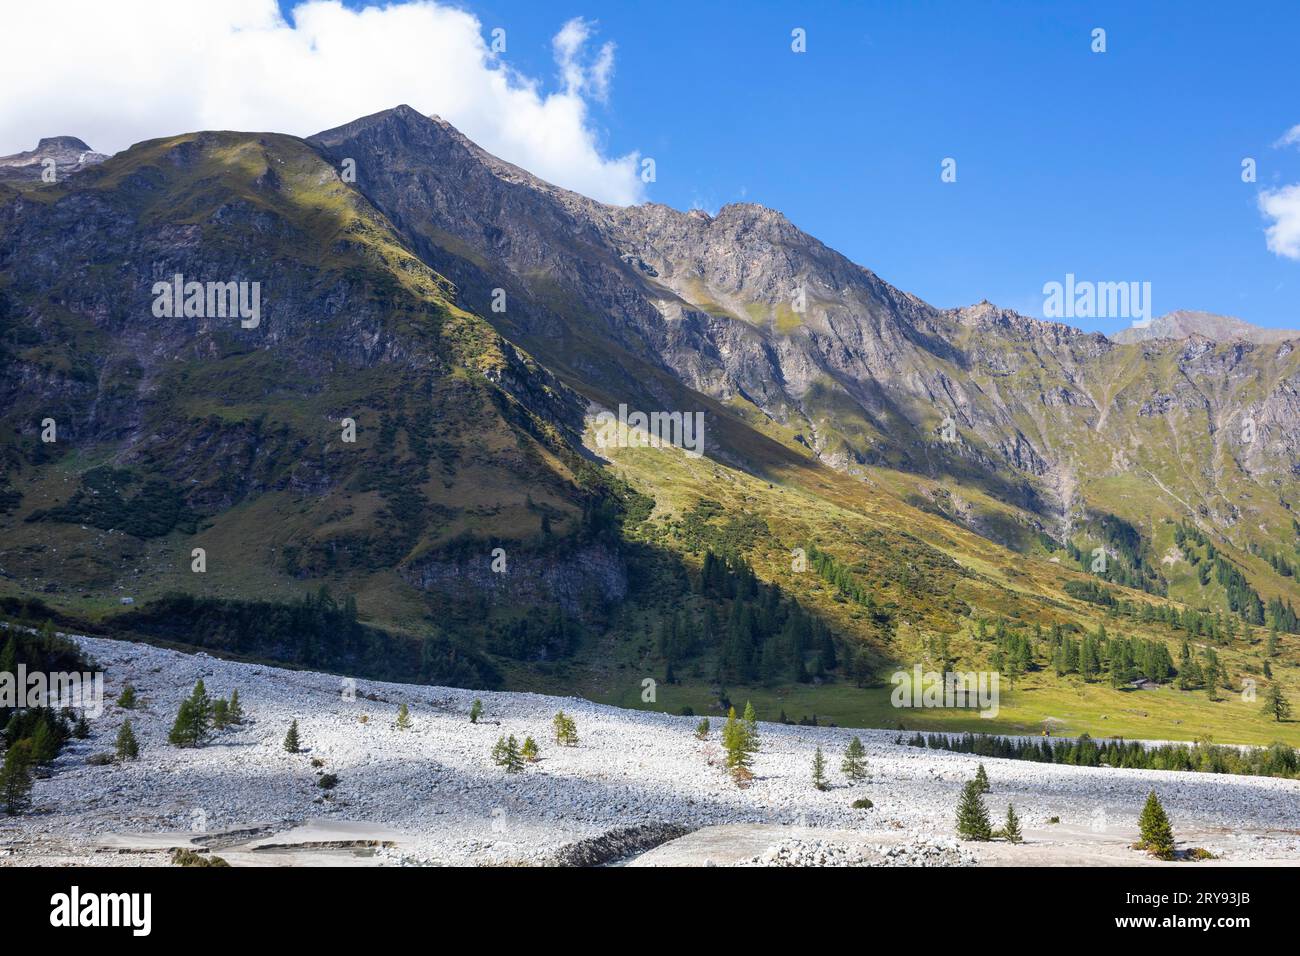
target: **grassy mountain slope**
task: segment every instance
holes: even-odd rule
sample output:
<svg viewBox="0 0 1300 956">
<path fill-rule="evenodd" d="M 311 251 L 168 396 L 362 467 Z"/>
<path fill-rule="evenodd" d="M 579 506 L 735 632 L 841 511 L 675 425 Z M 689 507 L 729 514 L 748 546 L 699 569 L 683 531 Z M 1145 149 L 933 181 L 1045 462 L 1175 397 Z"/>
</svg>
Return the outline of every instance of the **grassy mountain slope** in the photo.
<svg viewBox="0 0 1300 956">
<path fill-rule="evenodd" d="M 204 133 L 147 142 L 55 185 L 0 186 L 0 597 L 31 599 L 106 631 L 339 670 L 578 692 L 623 704 L 713 713 L 720 700 L 754 697 L 765 713 L 885 726 L 1065 730 L 1250 741 L 1300 738 L 1292 724 L 1270 725 L 1240 693 L 1243 680 L 1277 681 L 1300 701 L 1297 637 L 1284 627 L 1265 674 L 1266 627 L 1231 608 L 1250 591 L 1263 607 L 1300 598 L 1278 557 L 1297 558 L 1288 505 L 1290 393 L 1296 359 L 1279 347 L 1124 347 L 990 309 L 942 314 L 841 259 L 767 211 L 737 209 L 719 224 L 653 206 L 618 212 L 548 186 L 483 154 L 444 125 L 399 109 L 306 140 L 270 134 Z M 1093 674 L 1052 666 L 1057 645 L 1105 631 L 1218 661 L 1218 694 L 1199 683 L 1144 692 L 1111 687 L 1109 661 Z M 583 420 L 590 404 L 704 411 L 708 456 L 694 460 L 673 449 L 599 449 Z M 888 674 L 909 666 L 1007 671 L 1001 717 L 890 708 Z M 151 286 L 180 272 L 188 279 L 260 281 L 264 314 L 257 329 L 227 318 L 155 318 Z M 815 287 L 810 314 L 788 313 L 776 293 L 796 274 Z M 1229 408 L 1253 402 L 1263 440 L 1242 447 Z M 735 282 L 736 253 L 795 266 Z M 1108 572 L 1085 573 L 1097 546 L 1109 557 Z M 935 434 L 945 413 L 956 418 L 958 441 Z M 58 441 L 40 441 L 44 419 L 56 419 Z M 655 702 L 640 700 L 645 678 L 660 682 Z M 357 183 L 339 177 L 345 158 L 356 160 Z M 356 422 L 357 442 L 342 442 L 344 418 Z"/>
</svg>

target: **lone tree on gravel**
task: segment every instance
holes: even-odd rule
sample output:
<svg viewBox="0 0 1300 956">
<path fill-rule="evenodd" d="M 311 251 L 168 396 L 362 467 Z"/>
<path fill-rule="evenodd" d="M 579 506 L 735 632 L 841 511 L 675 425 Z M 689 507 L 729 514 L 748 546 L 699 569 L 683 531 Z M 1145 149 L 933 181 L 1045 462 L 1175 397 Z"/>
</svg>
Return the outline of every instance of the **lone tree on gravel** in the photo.
<svg viewBox="0 0 1300 956">
<path fill-rule="evenodd" d="M 1168 860 L 1173 858 L 1175 849 L 1174 835 L 1168 817 L 1155 792 L 1151 791 L 1139 819 L 1140 838 L 1136 848 L 1145 849 L 1158 859 Z"/>
<path fill-rule="evenodd" d="M 974 781 L 978 785 L 980 794 L 990 793 L 991 789 L 989 780 L 984 766 L 981 762 L 978 766 Z"/>
<path fill-rule="evenodd" d="M 300 744 L 298 723 L 295 718 L 291 723 L 283 743 L 284 750 L 290 753 L 298 753 L 300 750 Z"/>
<path fill-rule="evenodd" d="M 812 780 L 816 789 L 823 791 L 828 789 L 827 782 L 825 776 L 825 758 L 819 745 L 815 751 L 812 767 Z"/>
<path fill-rule="evenodd" d="M 116 739 L 116 755 L 119 760 L 133 760 L 138 758 L 139 752 L 139 746 L 128 718 L 123 722 Z"/>
<path fill-rule="evenodd" d="M 978 781 L 969 781 L 963 788 L 958 808 L 957 819 L 957 828 L 959 836 L 964 840 L 977 841 L 989 841 L 992 836 L 992 829 L 987 810 L 983 802 Z"/>
<path fill-rule="evenodd" d="M 407 705 L 404 701 L 399 707 L 396 722 L 397 729 L 404 731 L 412 728 L 412 723 Z"/>
<path fill-rule="evenodd" d="M 470 709 L 469 716 L 470 722 L 476 724 L 483 711 L 483 706 L 480 699 L 475 699 L 472 704 Z"/>
<path fill-rule="evenodd" d="M 532 736 L 526 736 L 520 752 L 524 760 L 530 763 L 536 762 L 539 758 L 539 748 Z"/>
<path fill-rule="evenodd" d="M 865 749 L 860 739 L 855 735 L 846 748 L 842 764 L 840 769 L 850 781 L 856 782 L 866 777 Z"/>
<path fill-rule="evenodd" d="M 1016 814 L 1012 805 L 1008 804 L 1007 811 L 1006 822 L 1000 834 L 1010 843 L 1021 843 L 1023 838 L 1018 817 Z"/>
</svg>

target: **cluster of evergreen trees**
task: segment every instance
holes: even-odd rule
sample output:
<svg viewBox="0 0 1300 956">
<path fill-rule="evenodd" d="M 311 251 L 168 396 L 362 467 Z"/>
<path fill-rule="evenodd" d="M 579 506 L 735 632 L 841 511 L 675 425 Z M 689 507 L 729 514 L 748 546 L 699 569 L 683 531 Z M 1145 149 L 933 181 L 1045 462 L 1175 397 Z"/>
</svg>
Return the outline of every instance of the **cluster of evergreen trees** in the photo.
<svg viewBox="0 0 1300 956">
<path fill-rule="evenodd" d="M 1084 529 L 1094 540 L 1100 540 L 1108 553 L 1112 552 L 1118 557 L 1107 561 L 1103 571 L 1093 571 L 1094 557 L 1090 550 L 1081 549 L 1072 541 L 1066 540 L 1065 548 L 1071 559 L 1077 562 L 1084 571 L 1094 574 L 1109 582 L 1163 596 L 1167 593 L 1167 583 L 1148 560 L 1141 534 L 1133 525 L 1113 515 L 1104 515 L 1099 519 L 1088 522 Z"/>
<path fill-rule="evenodd" d="M 696 590 L 703 613 L 682 612 L 665 619 L 659 637 L 660 651 L 671 668 L 709 648 L 717 648 L 719 682 L 772 683 L 785 679 L 803 682 L 825 677 L 840 666 L 835 639 L 826 625 L 778 587 L 760 581 L 743 557 L 706 552 Z"/>
<path fill-rule="evenodd" d="M 728 718 L 722 732 L 722 742 L 725 753 L 726 767 L 739 786 L 746 787 L 753 777 L 753 762 L 761 743 L 756 713 L 751 703 L 747 700 L 742 717 L 738 718 L 734 707 L 729 708 Z"/>
<path fill-rule="evenodd" d="M 1245 748 L 1217 745 L 1204 740 L 1191 745 L 1181 744 L 1144 745 L 1140 742 L 1119 740 L 1095 741 L 1086 734 L 1075 740 L 1046 738 L 1020 738 L 968 733 L 955 735 L 916 733 L 905 741 L 900 734 L 896 741 L 915 747 L 944 750 L 981 756 L 1080 766 L 1187 771 L 1295 778 L 1300 774 L 1300 752 L 1281 742 L 1265 748 Z"/>
<path fill-rule="evenodd" d="M 961 792 L 957 812 L 957 829 L 960 839 L 977 842 L 985 842 L 995 839 L 1003 839 L 1012 843 L 1021 843 L 1023 839 L 1019 819 L 1012 805 L 1008 804 L 1004 827 L 995 830 L 992 825 L 982 796 L 991 793 L 991 786 L 984 766 L 981 762 L 977 769 L 976 776 L 965 784 Z"/>
<path fill-rule="evenodd" d="M 501 674 L 482 654 L 437 632 L 419 641 L 359 622 L 354 598 L 337 601 L 324 586 L 316 594 L 286 603 L 205 598 L 182 594 L 170 595 L 110 619 L 110 625 L 127 637 L 138 634 L 216 650 L 382 680 L 411 680 L 414 674 L 422 681 L 446 686 L 499 687 Z"/>
<path fill-rule="evenodd" d="M 47 707 L 24 708 L 0 707 L 0 742 L 5 752 L 0 768 L 0 809 L 9 814 L 16 814 L 28 809 L 35 769 L 54 761 L 71 737 L 85 738 L 91 733 L 85 715 L 74 715 L 70 709 L 58 710 Z M 55 634 L 52 623 L 46 619 L 33 634 L 20 625 L 12 625 L 0 633 L 0 673 L 17 674 L 20 664 L 30 673 L 83 672 L 93 670 L 75 644 Z"/>
<path fill-rule="evenodd" d="M 17 814 L 28 808 L 35 768 L 53 763 L 66 743 L 73 735 L 84 738 L 89 735 L 89 727 L 84 715 L 74 719 L 69 711 L 62 712 L 46 707 L 19 710 L 11 716 L 5 726 L 2 738 L 5 748 L 4 760 L 0 767 L 0 807 L 8 814 Z"/>
<path fill-rule="evenodd" d="M 1103 673 L 1108 674 L 1112 686 L 1118 687 L 1140 678 L 1161 682 L 1169 681 L 1176 673 L 1167 645 L 1160 641 L 1119 636 L 1109 636 L 1103 623 L 1094 633 L 1085 633 L 1081 639 L 1072 638 L 1057 624 L 1048 631 L 1047 645 L 1053 668 L 1058 676 L 1078 672 L 1087 682 L 1099 679 Z"/>
<path fill-rule="evenodd" d="M 220 730 L 243 722 L 244 716 L 237 689 L 233 691 L 230 699 L 211 699 L 207 693 L 203 680 L 199 679 L 188 698 L 181 702 L 168 738 L 171 744 L 178 747 L 199 747 L 207 740 L 213 730 Z"/>
</svg>

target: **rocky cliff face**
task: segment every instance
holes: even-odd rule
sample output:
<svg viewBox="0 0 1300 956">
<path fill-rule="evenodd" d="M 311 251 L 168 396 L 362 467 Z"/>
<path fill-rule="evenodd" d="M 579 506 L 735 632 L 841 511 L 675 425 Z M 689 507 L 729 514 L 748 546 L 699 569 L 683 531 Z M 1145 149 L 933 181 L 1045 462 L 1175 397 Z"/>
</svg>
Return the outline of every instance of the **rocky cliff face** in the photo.
<svg viewBox="0 0 1300 956">
<path fill-rule="evenodd" d="M 61 137 L 0 164 L 15 174 L 0 186 L 0 389 L 8 433 L 0 505 L 12 510 L 21 483 L 26 522 L 72 514 L 41 471 L 73 446 L 119 468 L 163 475 L 194 514 L 236 516 L 273 499 L 276 518 L 254 559 L 296 576 L 395 569 L 420 586 L 492 588 L 495 579 L 459 578 L 437 554 L 450 540 L 530 540 L 549 525 L 557 535 L 578 534 L 593 513 L 580 436 L 586 403 L 709 414 L 709 455 L 766 478 L 792 462 L 817 461 L 1022 551 L 1040 530 L 1063 540 L 1091 521 L 1115 514 L 1154 540 L 1158 520 L 1202 523 L 1246 553 L 1270 554 L 1293 543 L 1290 513 L 1300 469 L 1300 360 L 1289 341 L 1154 338 L 1127 344 L 983 304 L 938 310 L 826 247 L 773 209 L 734 203 L 711 215 L 654 205 L 614 208 L 550 185 L 480 150 L 446 123 L 402 106 L 305 139 L 269 134 L 200 133 L 141 144 L 103 163 L 79 141 Z M 153 284 L 179 273 L 191 279 L 262 283 L 263 314 L 257 327 L 207 315 L 160 317 L 152 311 Z M 622 572 L 603 559 L 591 579 L 529 565 L 530 592 L 623 594 Z M 48 185 L 29 175 L 45 158 L 70 174 Z M 39 438 L 44 419 L 56 418 L 63 445 L 48 447 Z M 355 449 L 338 440 L 344 418 L 361 427 Z"/>
<path fill-rule="evenodd" d="M 1167 474 L 1151 490 L 1194 510 L 1209 509 L 1244 479 L 1272 498 L 1288 495 L 1298 458 L 1284 423 L 1298 379 L 1290 347 L 1267 335 L 1246 348 L 1228 341 L 1192 347 L 1164 340 L 1127 345 L 983 304 L 956 310 L 938 310 L 830 250 L 775 211 L 751 204 L 728 205 L 714 216 L 653 205 L 613 208 L 556 188 L 486 154 L 446 124 L 401 107 L 313 138 L 338 163 L 348 156 L 358 162 L 357 186 L 438 269 L 456 282 L 461 300 L 590 394 L 665 403 L 684 399 L 662 383 L 669 377 L 691 390 L 770 420 L 786 437 L 841 470 L 871 464 L 974 485 L 1025 511 L 1029 521 L 1056 534 L 1089 508 L 1102 506 L 1095 486 L 1127 461 L 1141 474 Z M 1176 446 L 1184 454 L 1227 456 L 1229 465 L 1177 461 L 1167 453 Z M 1244 443 L 1233 438 L 1226 423 L 1251 418 L 1257 427 Z M 491 292 L 499 287 L 507 292 L 506 312 L 490 311 Z M 945 420 L 957 429 L 942 441 Z"/>
</svg>

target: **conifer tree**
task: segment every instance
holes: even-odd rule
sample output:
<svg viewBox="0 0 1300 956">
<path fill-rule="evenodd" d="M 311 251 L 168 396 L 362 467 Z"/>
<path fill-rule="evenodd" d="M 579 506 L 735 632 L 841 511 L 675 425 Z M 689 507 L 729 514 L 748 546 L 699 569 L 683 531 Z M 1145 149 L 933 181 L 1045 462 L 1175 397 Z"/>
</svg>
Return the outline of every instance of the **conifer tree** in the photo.
<svg viewBox="0 0 1300 956">
<path fill-rule="evenodd" d="M 291 753 L 298 753 L 300 750 L 300 743 L 298 722 L 295 718 L 291 723 L 283 743 L 284 751 Z"/>
<path fill-rule="evenodd" d="M 137 698 L 135 688 L 129 682 L 124 686 L 116 702 L 119 707 L 127 710 L 134 709 L 137 702 Z"/>
<path fill-rule="evenodd" d="M 47 712 L 37 723 L 30 739 L 31 743 L 31 758 L 35 764 L 40 765 L 49 763 L 57 757 L 62 741 L 58 732 L 52 723 Z"/>
<path fill-rule="evenodd" d="M 478 720 L 482 713 L 483 707 L 481 700 L 476 698 L 473 702 L 469 714 L 469 718 L 471 723 L 477 724 Z"/>
<path fill-rule="evenodd" d="M 0 765 L 0 800 L 6 813 L 10 815 L 15 815 L 30 807 L 30 793 L 33 785 L 32 764 L 32 745 L 30 740 L 25 739 L 14 742 L 6 752 L 3 765 Z"/>
<path fill-rule="evenodd" d="M 410 717 L 408 705 L 404 702 L 400 704 L 396 720 L 396 726 L 398 730 L 404 731 L 410 729 L 412 725 L 412 721 Z"/>
<path fill-rule="evenodd" d="M 695 735 L 698 739 L 702 740 L 707 739 L 710 731 L 710 720 L 706 717 L 701 719 L 696 728 Z"/>
<path fill-rule="evenodd" d="M 978 766 L 974 781 L 981 794 L 989 793 L 991 789 L 987 774 L 984 766 L 981 762 Z"/>
<path fill-rule="evenodd" d="M 168 742 L 177 747 L 184 747 L 193 746 L 192 734 L 193 716 L 193 707 L 190 699 L 186 698 L 180 704 L 172 727 L 168 736 Z"/>
<path fill-rule="evenodd" d="M 1266 691 L 1263 709 L 1263 713 L 1279 722 L 1289 719 L 1291 714 L 1291 706 L 1288 700 L 1282 693 L 1280 686 L 1274 681 Z"/>
<path fill-rule="evenodd" d="M 957 815 L 957 834 L 963 839 L 973 841 L 988 841 L 993 834 L 986 807 L 983 802 L 979 786 L 976 781 L 971 781 L 964 785 L 959 803 Z"/>
<path fill-rule="evenodd" d="M 239 694 L 238 689 L 233 689 L 227 708 L 227 723 L 231 725 L 238 725 L 242 723 L 244 719 L 244 714 L 239 699 Z"/>
<path fill-rule="evenodd" d="M 1173 858 L 1175 843 L 1170 821 L 1155 792 L 1151 791 L 1139 819 L 1140 840 L 1136 847 L 1149 851 L 1156 858 L 1168 860 Z"/>
<path fill-rule="evenodd" d="M 178 747 L 195 747 L 201 745 L 208 735 L 212 714 L 212 706 L 204 687 L 203 680 L 198 680 L 191 696 L 182 702 L 169 735 L 169 742 Z"/>
<path fill-rule="evenodd" d="M 851 740 L 846 749 L 841 767 L 842 771 L 849 780 L 853 782 L 859 781 L 866 776 L 865 749 L 860 739 L 855 735 Z"/>
<path fill-rule="evenodd" d="M 77 739 L 87 739 L 90 734 L 90 725 L 84 713 L 79 715 L 75 723 L 73 733 Z"/>
<path fill-rule="evenodd" d="M 756 754 L 759 749 L 760 741 L 758 723 L 755 710 L 751 702 L 747 701 L 744 709 L 743 716 L 747 749 L 751 755 Z"/>
<path fill-rule="evenodd" d="M 575 746 L 578 742 L 578 735 L 575 720 L 561 710 L 555 716 L 553 720 L 553 727 L 556 743 L 561 746 Z"/>
<path fill-rule="evenodd" d="M 530 763 L 535 762 L 539 759 L 539 749 L 533 737 L 527 735 L 520 750 L 522 758 Z"/>
<path fill-rule="evenodd" d="M 737 716 L 734 706 L 729 709 L 728 718 L 722 733 L 722 741 L 726 756 L 726 766 L 731 773 L 738 778 L 748 772 L 752 763 L 752 758 L 747 741 L 748 734 L 745 725 Z"/>
<path fill-rule="evenodd" d="M 499 738 L 492 750 L 492 758 L 496 764 L 502 767 L 509 773 L 519 772 L 523 770 L 523 758 L 520 752 L 517 739 L 511 734 L 508 738 L 503 736 Z"/>
<path fill-rule="evenodd" d="M 138 758 L 139 752 L 139 746 L 128 718 L 123 722 L 116 739 L 116 755 L 119 760 L 133 760 Z"/>
<path fill-rule="evenodd" d="M 229 723 L 229 704 L 225 699 L 219 698 L 213 702 L 212 711 L 212 725 L 214 729 L 224 729 Z"/>
<path fill-rule="evenodd" d="M 1021 843 L 1023 838 L 1018 817 L 1016 814 L 1012 805 L 1008 804 L 1006 820 L 1004 827 L 1002 831 L 1002 835 L 1008 842 L 1015 843 Z"/>
<path fill-rule="evenodd" d="M 206 691 L 203 680 L 199 679 L 196 683 L 191 695 L 191 699 L 193 706 L 193 717 L 195 724 L 195 731 L 198 742 L 202 742 L 207 733 L 211 721 L 212 703 Z"/>
<path fill-rule="evenodd" d="M 815 751 L 812 767 L 812 780 L 816 789 L 824 791 L 828 788 L 825 776 L 825 761 L 823 753 L 819 745 Z"/>
</svg>

